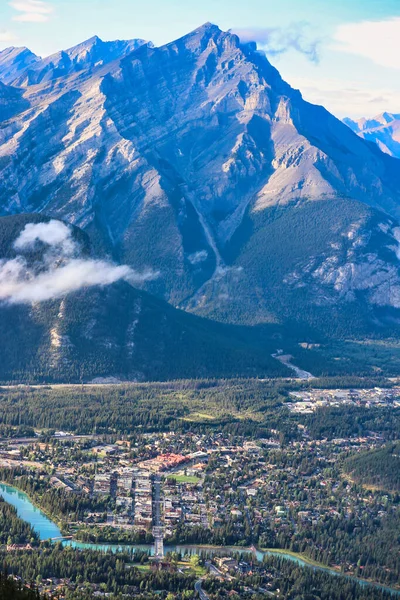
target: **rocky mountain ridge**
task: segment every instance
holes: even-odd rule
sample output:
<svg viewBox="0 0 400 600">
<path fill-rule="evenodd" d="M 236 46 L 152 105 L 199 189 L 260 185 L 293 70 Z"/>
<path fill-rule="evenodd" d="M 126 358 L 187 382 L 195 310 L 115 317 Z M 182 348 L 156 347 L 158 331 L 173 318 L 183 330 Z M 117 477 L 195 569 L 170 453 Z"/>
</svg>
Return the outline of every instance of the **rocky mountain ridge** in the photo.
<svg viewBox="0 0 400 600">
<path fill-rule="evenodd" d="M 323 108 L 304 102 L 300 92 L 291 88 L 253 43 L 242 44 L 237 36 L 208 23 L 185 36 L 158 49 L 144 44 L 132 52 L 99 65 L 94 57 L 81 66 L 81 55 L 88 56 L 87 43 L 70 52 L 67 68 L 61 52 L 60 63 L 34 63 L 31 70 L 12 82 L 23 87 L 3 88 L 4 97 L 17 95 L 0 128 L 0 214 L 35 212 L 61 218 L 88 231 L 98 253 L 105 253 L 138 269 L 147 267 L 161 272 L 159 279 L 143 284 L 147 290 L 184 309 L 231 322 L 262 323 L 306 316 L 312 323 L 323 321 L 336 302 L 345 315 L 358 312 L 360 321 L 382 322 L 381 307 L 398 310 L 397 221 L 400 215 L 400 172 L 397 161 L 362 139 Z M 91 40 L 89 48 L 97 47 L 97 40 Z M 366 278 L 375 284 L 360 283 Z"/>
<path fill-rule="evenodd" d="M 107 41 L 103 41 L 97 35 L 73 47 L 56 53 L 44 58 L 39 57 L 24 47 L 10 47 L 0 52 L 0 82 L 16 87 L 25 87 L 67 77 L 75 73 L 98 68 L 123 57 L 145 44 L 152 46 L 151 42 L 140 39 Z"/>
</svg>

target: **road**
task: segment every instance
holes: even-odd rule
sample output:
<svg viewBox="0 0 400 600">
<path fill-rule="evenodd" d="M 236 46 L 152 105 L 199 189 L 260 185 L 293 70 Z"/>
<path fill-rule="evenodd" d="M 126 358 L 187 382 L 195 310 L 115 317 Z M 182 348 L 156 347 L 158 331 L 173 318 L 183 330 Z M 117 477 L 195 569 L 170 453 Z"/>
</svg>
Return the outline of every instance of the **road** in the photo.
<svg viewBox="0 0 400 600">
<path fill-rule="evenodd" d="M 154 526 L 159 527 L 161 526 L 161 514 L 160 505 L 161 499 L 160 501 L 161 491 L 161 477 L 157 474 L 154 479 L 154 484 L 153 482 L 154 490 Z"/>
<path fill-rule="evenodd" d="M 93 435 L 95 434 L 77 435 L 72 434 L 63 436 L 54 435 L 50 436 L 51 438 L 61 442 L 65 442 L 77 440 L 82 440 L 95 438 L 100 436 Z M 38 443 L 42 441 L 40 436 L 35 437 L 7 438 L 0 438 L 0 443 L 6 442 L 18 444 L 27 444 Z"/>
<path fill-rule="evenodd" d="M 224 577 L 223 573 L 216 568 L 212 563 L 212 562 L 208 560 L 208 561 L 205 562 L 205 566 L 209 569 L 210 574 L 211 574 L 217 577 L 221 577 L 224 578 Z"/>
<path fill-rule="evenodd" d="M 202 581 L 201 579 L 197 581 L 196 580 L 195 587 L 194 585 L 195 590 L 198 594 L 201 600 L 208 600 L 209 598 L 208 594 L 202 589 Z"/>
<path fill-rule="evenodd" d="M 164 533 L 161 520 L 161 477 L 157 474 L 154 479 L 153 486 L 153 529 L 154 543 L 155 557 L 160 558 L 164 557 L 164 550 L 163 545 Z"/>
<path fill-rule="evenodd" d="M 241 500 L 243 504 L 245 515 L 245 517 L 247 521 L 249 529 L 250 529 L 251 535 L 253 538 L 253 528 L 249 510 L 248 506 L 246 504 L 246 500 L 243 489 L 240 489 L 240 494 Z"/>
</svg>

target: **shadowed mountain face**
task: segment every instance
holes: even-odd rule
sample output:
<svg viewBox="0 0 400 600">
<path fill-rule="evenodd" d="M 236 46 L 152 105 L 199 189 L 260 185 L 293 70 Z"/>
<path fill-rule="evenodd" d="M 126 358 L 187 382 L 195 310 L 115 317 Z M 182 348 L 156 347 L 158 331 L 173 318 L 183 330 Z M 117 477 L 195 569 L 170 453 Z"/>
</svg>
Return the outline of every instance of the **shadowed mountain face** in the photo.
<svg viewBox="0 0 400 600">
<path fill-rule="evenodd" d="M 366 140 L 376 143 L 381 150 L 393 157 L 400 158 L 400 114 L 389 113 L 385 112 L 372 119 L 363 118 L 355 121 L 349 118 L 343 120 L 351 129 L 361 137 Z"/>
<path fill-rule="evenodd" d="M 108 285 L 85 287 L 65 295 L 44 301 L 21 303 L 0 300 L 0 381 L 68 381 L 72 382 L 89 381 L 95 378 L 112 377 L 123 380 L 158 380 L 178 378 L 248 376 L 275 376 L 288 374 L 288 370 L 272 358 L 265 348 L 257 348 L 246 333 L 234 327 L 211 322 L 175 309 L 163 301 L 133 287 L 124 280 Z M 14 244 L 28 224 L 48 223 L 49 219 L 37 214 L 0 218 L 0 285 L 4 284 L 4 264 L 14 269 L 17 256 Z M 30 277 L 34 269 L 39 273 L 48 267 L 49 257 L 43 244 L 37 243 L 24 254 L 24 264 L 28 266 Z M 92 256 L 91 244 L 86 234 L 77 228 L 73 229 L 73 240 L 81 249 L 79 256 L 84 261 Z"/>
<path fill-rule="evenodd" d="M 24 47 L 14 48 L 16 47 L 10 47 L 0 52 L 0 81 L 6 84 L 11 84 L 16 81 L 19 76 L 28 69 L 34 67 L 34 65 L 40 62 L 40 58 L 34 54 L 28 49 Z"/>
<path fill-rule="evenodd" d="M 0 82 L 0 122 L 4 122 L 29 107 L 29 102 L 24 99 L 22 90 L 4 84 Z"/>
<path fill-rule="evenodd" d="M 323 326 L 335 305 L 342 331 L 350 313 L 359 327 L 369 323 L 394 322 L 400 303 L 397 220 L 400 214 L 400 172 L 397 161 L 366 142 L 324 109 L 305 102 L 298 91 L 292 89 L 253 44 L 241 44 L 239 38 L 208 23 L 183 38 L 158 49 L 143 44 L 131 53 L 110 43 L 106 60 L 99 58 L 96 38 L 64 53 L 36 63 L 12 82 L 23 87 L 21 111 L 13 110 L 2 124 L 0 154 L 0 210 L 3 215 L 25 212 L 42 213 L 64 219 L 88 231 L 97 250 L 140 269 L 148 267 L 161 272 L 159 278 L 144 285 L 147 290 L 182 308 L 231 322 L 262 323 L 292 318 Z"/>
</svg>

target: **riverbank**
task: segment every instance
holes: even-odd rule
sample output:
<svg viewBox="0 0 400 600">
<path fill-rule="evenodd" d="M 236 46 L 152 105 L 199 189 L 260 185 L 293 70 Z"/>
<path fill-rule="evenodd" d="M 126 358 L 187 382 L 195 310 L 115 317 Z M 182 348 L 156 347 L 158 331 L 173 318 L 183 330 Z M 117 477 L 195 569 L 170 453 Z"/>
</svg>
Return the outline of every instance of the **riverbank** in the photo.
<svg viewBox="0 0 400 600">
<path fill-rule="evenodd" d="M 84 543 L 71 539 L 65 539 L 57 525 L 39 508 L 34 505 L 26 493 L 8 484 L 0 483 L 0 493 L 7 502 L 16 508 L 19 517 L 29 523 L 38 534 L 40 540 L 61 541 L 64 546 L 69 546 L 76 549 L 89 550 L 104 552 L 127 552 L 132 553 L 136 550 L 144 551 L 154 556 L 154 546 L 146 544 L 129 545 L 121 544 L 100 544 Z M 323 571 L 335 576 L 344 577 L 357 582 L 361 585 L 370 585 L 395 595 L 400 595 L 400 587 L 392 588 L 376 582 L 360 578 L 314 561 L 306 556 L 292 551 L 273 548 L 262 548 L 258 549 L 254 547 L 200 545 L 181 544 L 165 545 L 165 552 L 177 552 L 183 554 L 195 554 L 223 555 L 236 553 L 251 554 L 261 562 L 265 556 L 275 556 L 295 562 L 302 567 Z"/>
<path fill-rule="evenodd" d="M 68 531 L 64 530 L 63 532 L 62 522 L 57 515 L 53 514 L 40 505 L 37 499 L 35 499 L 28 495 L 22 488 L 18 487 L 18 481 L 13 482 L 13 485 L 4 481 L 0 481 L 0 495 L 3 495 L 2 490 L 2 486 L 14 490 L 22 495 L 26 496 L 33 508 L 43 514 L 47 518 L 49 522 L 54 524 L 58 529 L 60 533 L 60 538 L 62 538 L 70 535 Z"/>
<path fill-rule="evenodd" d="M 289 558 L 289 557 L 294 559 L 300 561 L 306 565 L 311 567 L 337 571 L 338 575 L 341 573 L 340 569 L 335 568 L 316 561 L 310 558 L 303 553 L 297 553 L 293 551 L 283 549 L 271 548 L 260 548 L 259 551 L 266 554 L 276 554 L 281 556 L 284 555 Z"/>
<path fill-rule="evenodd" d="M 389 592 L 393 594 L 400 595 L 400 585 L 394 587 L 390 587 L 370 579 L 361 578 L 350 572 L 344 572 L 338 567 L 327 566 L 312 559 L 301 553 L 297 553 L 292 551 L 272 548 L 270 549 L 263 548 L 258 550 L 266 555 L 274 555 L 286 558 L 289 560 L 293 560 L 302 566 L 306 566 L 318 570 L 324 571 L 336 576 L 345 577 L 351 580 L 354 580 L 360 583 L 360 585 L 369 585 Z"/>
</svg>

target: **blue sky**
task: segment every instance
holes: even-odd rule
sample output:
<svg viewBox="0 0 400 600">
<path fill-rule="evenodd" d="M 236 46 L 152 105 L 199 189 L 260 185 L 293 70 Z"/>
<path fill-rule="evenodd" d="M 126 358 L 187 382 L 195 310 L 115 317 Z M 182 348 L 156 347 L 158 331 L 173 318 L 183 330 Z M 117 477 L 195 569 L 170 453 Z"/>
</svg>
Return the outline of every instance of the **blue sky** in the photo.
<svg viewBox="0 0 400 600">
<path fill-rule="evenodd" d="M 400 0 L 115 0 L 0 0 L 0 48 L 12 45 L 25 45 L 42 56 L 73 45 L 96 34 L 106 40 L 139 37 L 151 40 L 157 45 L 173 40 L 207 21 L 212 21 L 224 29 L 233 29 L 245 37 L 255 38 L 266 51 L 271 61 L 291 84 L 301 90 L 306 99 L 322 104 L 339 116 L 372 116 L 386 110 L 400 113 Z"/>
</svg>

